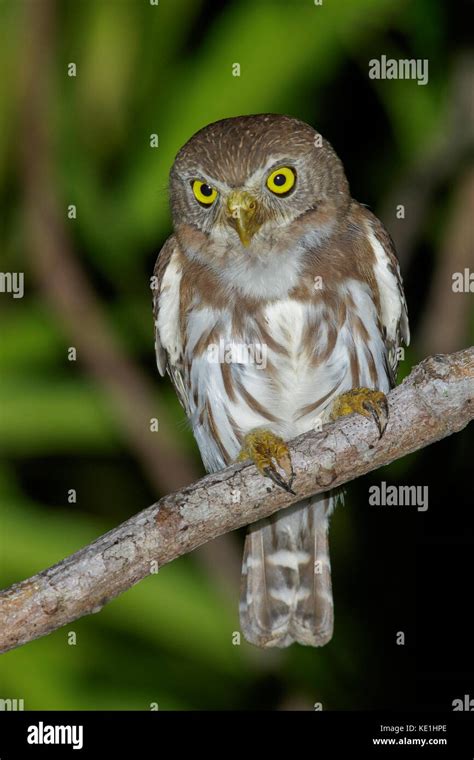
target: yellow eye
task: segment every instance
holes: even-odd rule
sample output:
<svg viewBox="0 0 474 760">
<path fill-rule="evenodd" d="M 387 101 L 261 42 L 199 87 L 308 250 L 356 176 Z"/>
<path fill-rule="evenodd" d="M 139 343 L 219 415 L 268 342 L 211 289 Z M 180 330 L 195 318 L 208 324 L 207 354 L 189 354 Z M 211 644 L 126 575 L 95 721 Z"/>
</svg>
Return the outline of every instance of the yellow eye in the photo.
<svg viewBox="0 0 474 760">
<path fill-rule="evenodd" d="M 278 195 L 283 195 L 289 192 L 294 186 L 296 179 L 296 175 L 294 170 L 288 167 L 280 167 L 272 172 L 267 179 L 267 186 L 270 191 Z"/>
<path fill-rule="evenodd" d="M 193 180 L 192 187 L 195 198 L 203 205 L 208 206 L 212 204 L 215 200 L 217 196 L 217 190 L 216 190 L 207 184 L 199 180 Z"/>
</svg>

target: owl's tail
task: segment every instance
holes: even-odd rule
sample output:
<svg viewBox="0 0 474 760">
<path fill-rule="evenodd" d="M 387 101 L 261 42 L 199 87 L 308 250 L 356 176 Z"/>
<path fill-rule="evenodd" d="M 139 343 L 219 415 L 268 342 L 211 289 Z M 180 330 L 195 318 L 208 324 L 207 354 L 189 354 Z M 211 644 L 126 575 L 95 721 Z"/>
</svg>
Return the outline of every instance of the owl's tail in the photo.
<svg viewBox="0 0 474 760">
<path fill-rule="evenodd" d="M 332 497 L 320 495 L 298 503 L 270 518 L 251 526 L 246 537 L 243 562 L 240 613 L 241 629 L 247 641 L 261 647 L 285 647 L 295 642 L 305 645 L 322 646 L 331 639 L 333 631 L 333 606 L 328 539 L 328 519 L 332 506 Z"/>
</svg>

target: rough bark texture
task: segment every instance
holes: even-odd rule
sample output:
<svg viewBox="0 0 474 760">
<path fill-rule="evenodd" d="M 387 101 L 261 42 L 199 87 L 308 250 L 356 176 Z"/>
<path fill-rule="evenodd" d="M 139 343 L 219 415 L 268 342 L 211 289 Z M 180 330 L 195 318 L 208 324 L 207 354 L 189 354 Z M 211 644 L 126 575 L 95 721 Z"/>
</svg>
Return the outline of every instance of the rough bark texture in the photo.
<svg viewBox="0 0 474 760">
<path fill-rule="evenodd" d="M 100 610 L 107 602 L 126 590 L 153 571 L 156 563 L 161 566 L 220 535 L 269 515 L 305 497 L 340 485 L 464 428 L 474 416 L 474 347 L 454 354 L 433 356 L 419 364 L 405 381 L 389 394 L 390 420 L 383 437 L 379 440 L 374 422 L 355 415 L 341 419 L 318 433 L 307 433 L 292 441 L 290 448 L 296 476 L 293 486 L 297 495 L 293 496 L 276 487 L 250 464 L 237 464 L 209 476 L 180 491 L 167 496 L 61 562 L 29 579 L 14 585 L 0 593 L 0 651 L 6 651 L 46 634 L 80 617 Z"/>
</svg>

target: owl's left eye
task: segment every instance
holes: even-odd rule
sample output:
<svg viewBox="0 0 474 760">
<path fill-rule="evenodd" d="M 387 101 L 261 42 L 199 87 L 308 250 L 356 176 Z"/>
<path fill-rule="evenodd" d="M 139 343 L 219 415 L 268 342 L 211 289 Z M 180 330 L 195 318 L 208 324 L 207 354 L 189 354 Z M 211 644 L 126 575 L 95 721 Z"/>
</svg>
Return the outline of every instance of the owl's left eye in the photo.
<svg viewBox="0 0 474 760">
<path fill-rule="evenodd" d="M 268 177 L 266 183 L 269 190 L 273 193 L 279 195 L 285 195 L 292 189 L 295 184 L 296 178 L 296 173 L 291 167 L 280 167 L 272 172 Z"/>
<path fill-rule="evenodd" d="M 192 189 L 195 197 L 198 202 L 202 205 L 206 206 L 210 206 L 215 200 L 217 196 L 217 190 L 213 188 L 204 182 L 195 179 L 192 183 Z"/>
</svg>

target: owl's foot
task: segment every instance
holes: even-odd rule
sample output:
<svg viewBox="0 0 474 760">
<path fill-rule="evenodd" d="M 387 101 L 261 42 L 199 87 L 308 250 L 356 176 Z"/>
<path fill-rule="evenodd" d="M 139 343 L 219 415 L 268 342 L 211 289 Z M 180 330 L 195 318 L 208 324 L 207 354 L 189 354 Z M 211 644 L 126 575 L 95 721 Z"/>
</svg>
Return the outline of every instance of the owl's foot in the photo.
<svg viewBox="0 0 474 760">
<path fill-rule="evenodd" d="M 291 487 L 294 477 L 294 472 L 288 447 L 282 438 L 265 429 L 258 429 L 247 434 L 244 439 L 244 445 L 236 461 L 252 460 L 262 474 L 270 478 L 274 483 L 290 493 L 295 494 Z"/>
<path fill-rule="evenodd" d="M 340 417 L 354 413 L 360 414 L 368 418 L 373 417 L 379 432 L 379 437 L 382 437 L 388 422 L 389 415 L 387 398 L 383 392 L 363 387 L 364 388 L 355 388 L 347 392 L 342 394 L 335 399 L 331 412 L 331 419 L 335 420 Z"/>
</svg>

